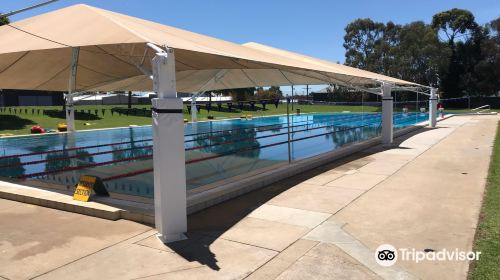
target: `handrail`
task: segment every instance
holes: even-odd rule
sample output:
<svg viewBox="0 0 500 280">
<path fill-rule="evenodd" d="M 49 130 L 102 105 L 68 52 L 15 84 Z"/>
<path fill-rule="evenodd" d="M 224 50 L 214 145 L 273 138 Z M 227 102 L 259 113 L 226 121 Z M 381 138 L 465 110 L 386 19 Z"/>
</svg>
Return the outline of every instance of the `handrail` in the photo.
<svg viewBox="0 0 500 280">
<path fill-rule="evenodd" d="M 475 108 L 470 110 L 472 111 L 476 111 L 484 108 L 489 108 L 486 110 L 490 110 L 490 105 L 485 105 Z"/>
</svg>

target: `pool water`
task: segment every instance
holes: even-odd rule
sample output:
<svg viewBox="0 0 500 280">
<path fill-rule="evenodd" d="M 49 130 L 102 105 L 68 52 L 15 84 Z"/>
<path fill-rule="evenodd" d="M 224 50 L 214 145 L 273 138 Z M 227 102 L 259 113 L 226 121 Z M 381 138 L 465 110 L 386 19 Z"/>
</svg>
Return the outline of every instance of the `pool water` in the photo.
<svg viewBox="0 0 500 280">
<path fill-rule="evenodd" d="M 334 150 L 345 145 L 369 139 L 380 135 L 381 127 L 381 113 L 323 113 L 315 114 L 290 115 L 289 124 L 286 116 L 277 116 L 263 117 L 246 120 L 241 119 L 191 123 L 185 124 L 186 173 L 188 191 L 195 192 L 200 187 L 215 183 L 238 176 L 250 175 L 256 172 L 288 163 L 290 156 L 292 161 L 306 158 Z M 0 176 L 25 180 L 35 180 L 64 185 L 74 185 L 82 174 L 94 175 L 103 178 L 109 191 L 146 197 L 153 197 L 152 148 L 152 133 L 151 126 L 84 131 L 74 133 L 54 134 L 0 138 Z M 429 116 L 424 113 L 394 113 L 394 126 L 396 130 L 427 120 Z M 288 149 L 288 130 L 290 130 L 290 155 Z"/>
</svg>

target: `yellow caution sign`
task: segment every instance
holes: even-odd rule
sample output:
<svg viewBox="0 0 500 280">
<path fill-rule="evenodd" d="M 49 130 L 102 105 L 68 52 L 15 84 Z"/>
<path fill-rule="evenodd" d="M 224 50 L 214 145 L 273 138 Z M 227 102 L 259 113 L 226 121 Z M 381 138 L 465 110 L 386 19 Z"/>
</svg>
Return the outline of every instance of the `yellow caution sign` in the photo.
<svg viewBox="0 0 500 280">
<path fill-rule="evenodd" d="M 75 200 L 87 202 L 89 199 L 93 190 L 96 195 L 103 196 L 109 196 L 109 194 L 101 179 L 99 177 L 88 175 L 83 175 L 79 177 L 79 181 L 76 187 L 73 198 Z"/>
<path fill-rule="evenodd" d="M 74 193 L 73 199 L 76 200 L 86 202 L 88 201 L 92 192 L 93 187 L 96 182 L 97 178 L 93 176 L 83 175 L 80 178 Z"/>
</svg>

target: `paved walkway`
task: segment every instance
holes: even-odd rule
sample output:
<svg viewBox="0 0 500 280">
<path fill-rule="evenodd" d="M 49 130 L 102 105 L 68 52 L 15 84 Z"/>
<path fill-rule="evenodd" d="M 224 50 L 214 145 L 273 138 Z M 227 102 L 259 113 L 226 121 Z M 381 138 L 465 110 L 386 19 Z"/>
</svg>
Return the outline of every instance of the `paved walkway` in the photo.
<svg viewBox="0 0 500 280">
<path fill-rule="evenodd" d="M 0 200 L 0 279 L 243 279 L 381 279 L 466 279 L 468 262 L 423 262 L 418 264 L 400 261 L 389 269 L 379 266 L 374 259 L 374 251 L 380 244 L 388 243 L 400 248 L 470 250 L 478 217 L 492 145 L 498 120 L 497 116 L 463 116 L 443 120 L 437 129 L 423 129 L 399 139 L 393 147 L 376 147 L 356 154 L 339 162 L 310 171 L 189 216 L 189 239 L 165 246 L 156 239 L 154 228 L 125 220 L 111 221 L 81 215 L 7 200 Z"/>
</svg>

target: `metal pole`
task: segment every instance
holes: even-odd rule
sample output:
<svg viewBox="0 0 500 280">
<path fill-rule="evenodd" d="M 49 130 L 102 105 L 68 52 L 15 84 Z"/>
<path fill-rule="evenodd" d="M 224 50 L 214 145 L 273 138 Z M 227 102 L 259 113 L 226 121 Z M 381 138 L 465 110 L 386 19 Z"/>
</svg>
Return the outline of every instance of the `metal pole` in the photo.
<svg viewBox="0 0 500 280">
<path fill-rule="evenodd" d="M 417 120 L 415 120 L 417 123 L 419 112 L 419 92 L 417 89 L 416 105 L 416 110 L 415 119 Z"/>
<path fill-rule="evenodd" d="M 128 103 L 127 108 L 130 109 L 132 108 L 132 91 L 129 91 L 128 94 Z"/>
<path fill-rule="evenodd" d="M 394 111 L 397 112 L 397 92 L 395 92 L 394 95 Z"/>
<path fill-rule="evenodd" d="M 292 110 L 293 112 L 294 109 L 294 103 L 293 105 L 294 97 L 294 87 L 292 84 L 292 99 L 291 100 L 292 104 L 291 102 Z"/>
<path fill-rule="evenodd" d="M 197 122 L 197 108 L 196 99 L 196 95 L 194 95 L 192 96 L 191 105 L 191 113 L 192 123 Z"/>
<path fill-rule="evenodd" d="M 306 85 L 306 100 L 309 101 L 309 85 Z"/>
<path fill-rule="evenodd" d="M 362 120 L 362 125 L 363 127 L 365 125 L 364 114 L 365 114 L 364 111 L 364 94 L 365 93 L 361 92 L 361 98 Z M 362 127 L 361 130 L 361 139 L 365 139 L 363 138 L 364 134 L 364 128 Z"/>
<path fill-rule="evenodd" d="M 288 139 L 287 143 L 288 147 L 288 161 L 290 164 L 292 160 L 291 151 L 291 140 L 290 123 L 290 119 L 289 108 L 290 98 L 287 98 L 287 135 Z"/>
<path fill-rule="evenodd" d="M 68 88 L 68 93 L 66 96 L 65 105 L 66 119 L 67 131 L 72 132 L 76 131 L 74 120 L 75 120 L 75 116 L 73 104 L 73 96 L 76 86 L 77 70 L 78 66 L 79 48 L 77 47 L 72 48 L 72 52 L 70 68 L 70 72 Z"/>
<path fill-rule="evenodd" d="M 21 9 L 14 11 L 9 12 L 5 14 L 0 14 L 0 17 L 8 17 L 22 12 L 26 11 L 43 6 L 57 1 L 59 0 L 52 0 L 50 1 L 46 1 L 39 4 L 36 4 L 26 8 Z"/>
</svg>

